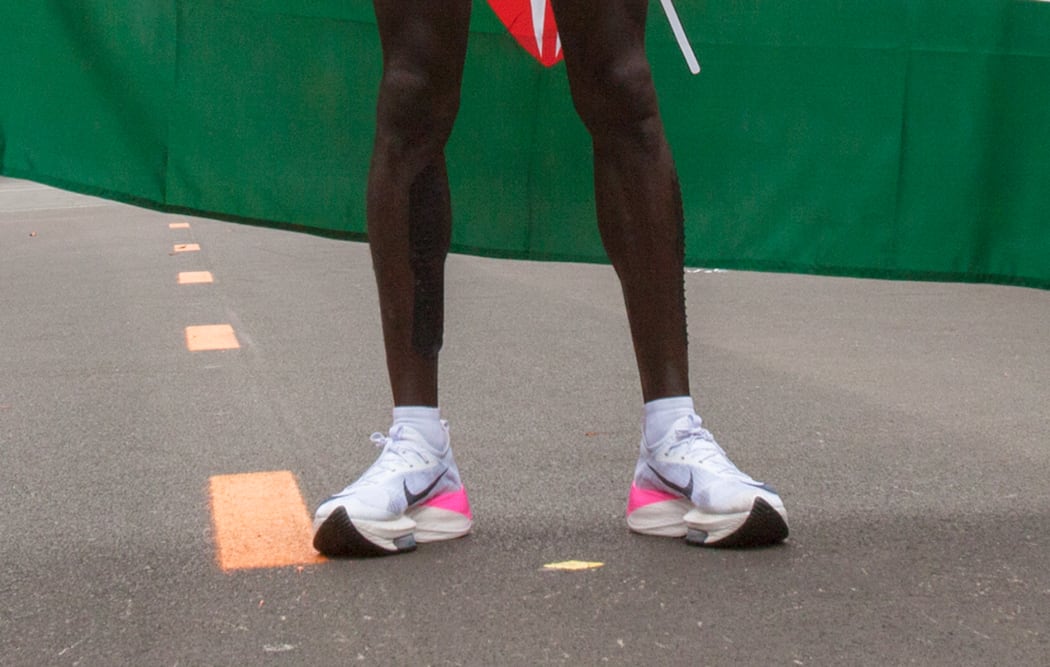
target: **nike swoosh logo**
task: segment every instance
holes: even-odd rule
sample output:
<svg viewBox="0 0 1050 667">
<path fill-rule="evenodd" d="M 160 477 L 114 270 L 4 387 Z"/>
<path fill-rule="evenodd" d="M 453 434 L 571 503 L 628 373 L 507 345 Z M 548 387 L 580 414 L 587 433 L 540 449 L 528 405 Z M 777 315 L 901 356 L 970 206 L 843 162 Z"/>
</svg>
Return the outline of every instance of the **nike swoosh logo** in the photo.
<svg viewBox="0 0 1050 667">
<path fill-rule="evenodd" d="M 431 493 L 441 480 L 449 468 L 444 468 L 436 477 L 425 489 L 418 493 L 413 493 L 408 487 L 406 481 L 403 481 L 403 489 L 406 500 L 409 506 L 413 505 L 424 498 Z"/>
<path fill-rule="evenodd" d="M 657 477 L 664 484 L 668 487 L 678 492 L 688 499 L 691 499 L 693 488 L 693 477 L 691 472 L 688 484 L 684 487 L 676 484 L 667 479 L 658 472 L 651 464 L 647 464 L 649 468 Z"/>
</svg>

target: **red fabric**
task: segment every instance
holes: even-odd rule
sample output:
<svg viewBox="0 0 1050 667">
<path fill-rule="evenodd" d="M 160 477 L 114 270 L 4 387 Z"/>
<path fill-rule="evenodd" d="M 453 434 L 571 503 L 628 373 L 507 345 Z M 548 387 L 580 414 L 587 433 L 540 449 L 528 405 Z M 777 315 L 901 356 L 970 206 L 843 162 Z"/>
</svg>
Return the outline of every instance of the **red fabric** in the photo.
<svg viewBox="0 0 1050 667">
<path fill-rule="evenodd" d="M 488 0 L 489 4 L 511 34 L 525 50 L 545 66 L 551 67 L 562 59 L 562 52 L 558 38 L 557 28 L 552 8 L 549 0 Z"/>
</svg>

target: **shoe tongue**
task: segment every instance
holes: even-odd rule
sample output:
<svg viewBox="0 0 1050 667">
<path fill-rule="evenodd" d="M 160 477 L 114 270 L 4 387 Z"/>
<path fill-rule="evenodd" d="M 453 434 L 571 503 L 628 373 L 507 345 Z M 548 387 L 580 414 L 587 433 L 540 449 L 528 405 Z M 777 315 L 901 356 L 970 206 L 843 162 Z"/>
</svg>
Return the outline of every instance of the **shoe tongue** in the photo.
<svg viewBox="0 0 1050 667">
<path fill-rule="evenodd" d="M 389 433 L 391 444 L 402 456 L 415 456 L 423 459 L 421 452 L 427 452 L 433 454 L 439 454 L 442 452 L 435 448 L 428 443 L 422 434 L 410 426 L 404 425 L 397 425 L 392 427 Z"/>
<path fill-rule="evenodd" d="M 399 423 L 392 426 L 389 433 L 390 439 L 397 443 L 404 443 L 412 447 L 421 448 L 433 453 L 440 454 L 445 448 L 446 442 L 440 442 L 436 444 L 432 444 L 428 439 L 425 433 L 408 424 Z M 442 438 L 442 440 L 447 440 L 447 438 Z"/>
</svg>

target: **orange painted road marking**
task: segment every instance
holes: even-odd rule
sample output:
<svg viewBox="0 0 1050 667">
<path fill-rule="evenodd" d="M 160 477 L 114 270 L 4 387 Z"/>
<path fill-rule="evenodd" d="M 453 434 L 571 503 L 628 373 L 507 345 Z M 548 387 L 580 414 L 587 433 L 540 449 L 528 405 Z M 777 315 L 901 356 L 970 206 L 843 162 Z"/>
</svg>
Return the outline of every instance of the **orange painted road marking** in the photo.
<svg viewBox="0 0 1050 667">
<path fill-rule="evenodd" d="M 241 348 L 231 325 L 227 324 L 219 325 L 202 325 L 185 327 L 185 335 L 187 348 L 191 351 L 228 350 Z"/>
<path fill-rule="evenodd" d="M 173 222 L 168 225 L 170 229 L 186 229 L 190 228 L 190 223 L 186 222 Z"/>
<path fill-rule="evenodd" d="M 312 522 L 293 474 L 288 471 L 267 472 L 213 476 L 210 480 L 211 507 L 219 566 L 225 571 L 319 563 L 326 560 L 312 548 Z"/>
<path fill-rule="evenodd" d="M 191 272 L 178 272 L 177 281 L 179 285 L 190 284 L 194 284 L 213 283 L 213 275 L 208 271 L 195 271 Z"/>
<path fill-rule="evenodd" d="M 184 244 L 175 244 L 173 248 L 173 253 L 193 252 L 201 250 L 199 244 L 195 243 L 188 243 Z"/>
</svg>

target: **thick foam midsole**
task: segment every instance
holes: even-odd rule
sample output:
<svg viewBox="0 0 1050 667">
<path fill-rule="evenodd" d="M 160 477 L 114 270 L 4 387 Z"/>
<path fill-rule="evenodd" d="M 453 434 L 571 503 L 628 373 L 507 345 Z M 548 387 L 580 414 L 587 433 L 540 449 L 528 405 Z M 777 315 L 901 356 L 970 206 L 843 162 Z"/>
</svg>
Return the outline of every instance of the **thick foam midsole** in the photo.
<svg viewBox="0 0 1050 667">
<path fill-rule="evenodd" d="M 427 505 L 421 505 L 409 510 L 406 515 L 412 518 L 416 524 L 414 535 L 417 543 L 422 543 L 453 539 L 465 535 L 470 532 L 472 525 L 471 517 L 460 512 Z"/>
<path fill-rule="evenodd" d="M 687 527 L 684 517 L 691 509 L 691 503 L 683 498 L 678 498 L 649 503 L 641 506 L 633 507 L 627 516 L 628 527 L 633 531 L 644 534 L 671 537 L 680 537 L 686 535 Z"/>
</svg>

